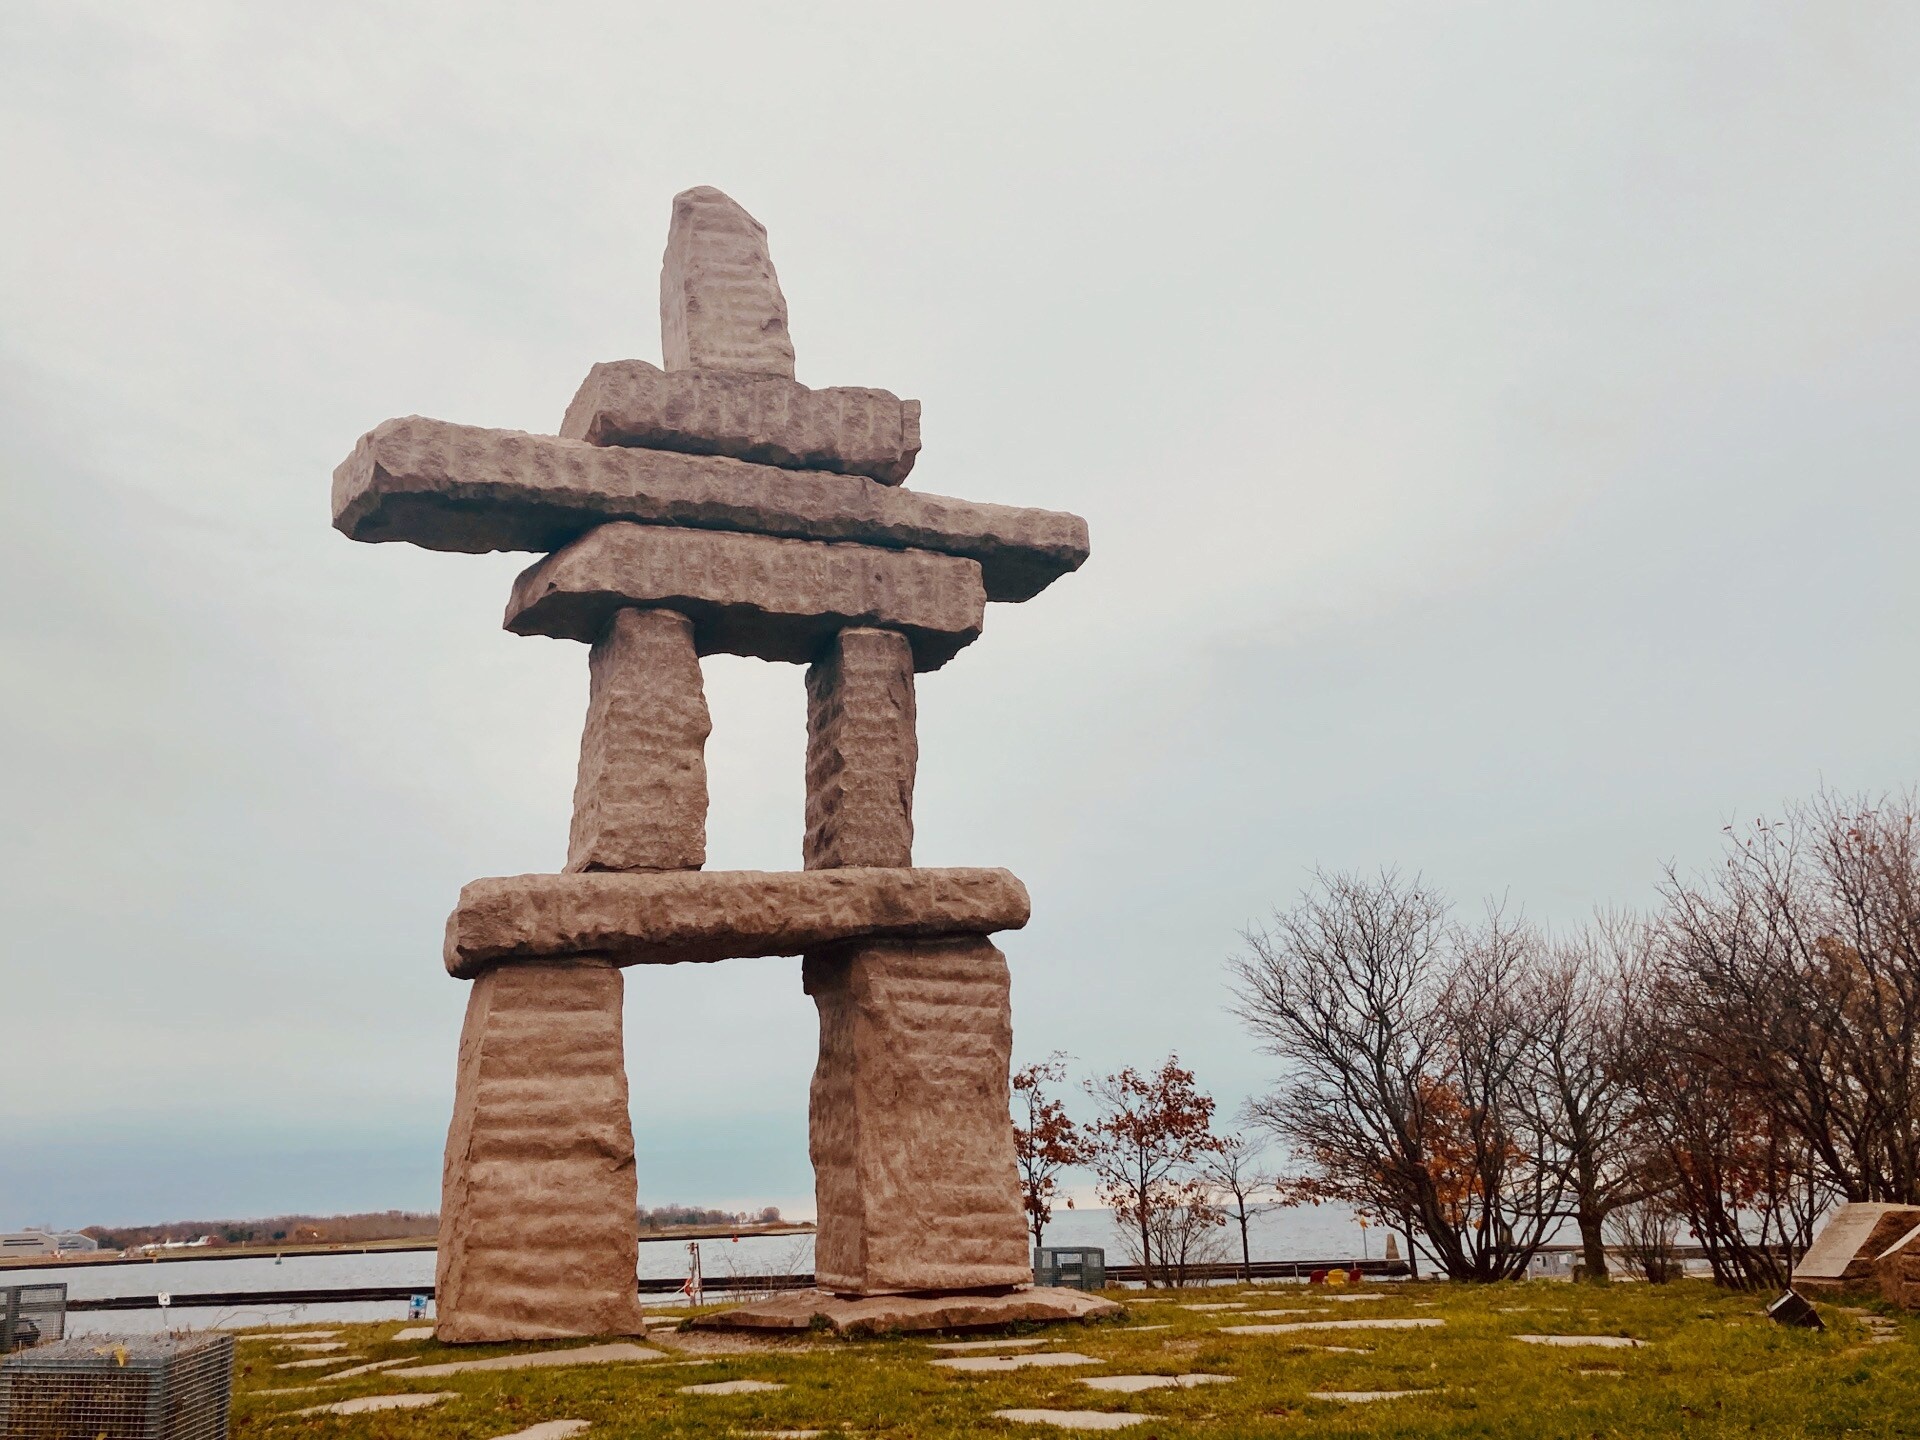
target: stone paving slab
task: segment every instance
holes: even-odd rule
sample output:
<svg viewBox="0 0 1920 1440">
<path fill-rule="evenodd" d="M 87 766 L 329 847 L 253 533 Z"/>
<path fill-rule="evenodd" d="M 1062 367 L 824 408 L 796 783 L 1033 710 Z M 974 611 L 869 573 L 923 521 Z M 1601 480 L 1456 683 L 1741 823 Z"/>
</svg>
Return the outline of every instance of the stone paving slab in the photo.
<svg viewBox="0 0 1920 1440">
<path fill-rule="evenodd" d="M 1275 1335 L 1310 1331 L 1376 1329 L 1406 1329 L 1439 1327 L 1445 1322 L 1436 1316 L 1411 1318 L 1397 1318 L 1307 1321 L 1265 1325 L 1233 1326 L 1223 1327 L 1220 1333 L 1240 1335 Z"/>
<path fill-rule="evenodd" d="M 278 1345 L 286 1341 L 297 1340 L 324 1340 L 337 1338 L 340 1332 L 336 1330 L 307 1330 L 244 1335 L 237 1337 L 239 1343 L 256 1342 L 265 1342 Z"/>
<path fill-rule="evenodd" d="M 362 1397 L 312 1407 L 292 1412 L 296 1415 L 333 1414 L 346 1415 L 393 1409 L 409 1409 L 427 1407 L 456 1396 L 456 1392 L 424 1392 Z"/>
<path fill-rule="evenodd" d="M 1429 1390 L 1386 1390 L 1382 1391 L 1355 1391 L 1351 1392 L 1321 1391 L 1309 1392 L 1309 1399 L 1347 1403 L 1369 1403 L 1434 1393 Z"/>
<path fill-rule="evenodd" d="M 407 1342 L 431 1339 L 436 1331 L 432 1325 L 424 1325 L 404 1328 L 389 1338 L 394 1342 Z"/>
<path fill-rule="evenodd" d="M 1133 1393 L 1162 1388 L 1196 1388 L 1204 1385 L 1229 1383 L 1235 1380 L 1235 1376 L 1195 1372 L 1175 1375 L 1130 1375 L 1093 1377 L 1082 1379 L 1082 1384 L 1094 1389 L 1123 1393 Z"/>
<path fill-rule="evenodd" d="M 779 1391 L 788 1388 L 783 1384 L 750 1379 L 727 1380 L 679 1387 L 679 1393 L 691 1395 L 720 1396 Z"/>
<path fill-rule="evenodd" d="M 1149 1420 L 1151 1416 L 1107 1411 L 1075 1411 L 1044 1409 L 1009 1409 L 992 1412 L 995 1417 L 1017 1423 L 1045 1425 L 1071 1429 L 1100 1430 L 1122 1429 Z"/>
<path fill-rule="evenodd" d="M 467 1360 L 422 1366 L 393 1371 L 394 1378 L 435 1377 L 462 1373 L 638 1362 L 666 1358 L 665 1352 L 629 1343 L 612 1343 L 555 1351 L 529 1352 L 475 1360 Z"/>
<path fill-rule="evenodd" d="M 943 1358 L 931 1362 L 937 1366 L 970 1373 L 995 1373 L 1024 1368 L 1072 1366 L 1101 1363 L 1095 1358 L 1074 1351 L 1018 1354 L 1014 1355 L 972 1355 Z"/>
<path fill-rule="evenodd" d="M 1226 1303 L 1182 1304 L 1181 1309 L 1193 1312 L 1211 1312 L 1240 1310 L 1245 1308 L 1244 1302 Z"/>
<path fill-rule="evenodd" d="M 282 1370 L 310 1369 L 336 1365 L 363 1358 L 360 1354 L 341 1354 L 275 1364 L 276 1368 Z"/>
<path fill-rule="evenodd" d="M 301 1352 L 330 1352 L 344 1350 L 348 1347 L 348 1342 L 341 1340 L 327 1340 L 323 1341 L 280 1342 L 275 1348 Z"/>
<path fill-rule="evenodd" d="M 1646 1342 L 1628 1337 L 1605 1335 L 1554 1335 L 1522 1334 L 1511 1337 L 1525 1343 L 1552 1346 L 1593 1346 L 1613 1348 L 1643 1348 Z"/>
<path fill-rule="evenodd" d="M 409 1363 L 408 1357 L 400 1357 L 373 1362 L 328 1374 L 319 1378 L 331 1382 L 388 1369 L 392 1367 Z"/>
<path fill-rule="evenodd" d="M 563 1440 L 590 1427 L 591 1421 L 579 1419 L 557 1419 L 539 1423 L 499 1438 L 499 1440 Z"/>
<path fill-rule="evenodd" d="M 1052 1343 L 1046 1338 L 1026 1339 L 999 1339 L 953 1342 L 943 1342 L 932 1344 L 930 1348 L 946 1352 L 959 1353 L 997 1349 L 1029 1349 Z"/>
</svg>

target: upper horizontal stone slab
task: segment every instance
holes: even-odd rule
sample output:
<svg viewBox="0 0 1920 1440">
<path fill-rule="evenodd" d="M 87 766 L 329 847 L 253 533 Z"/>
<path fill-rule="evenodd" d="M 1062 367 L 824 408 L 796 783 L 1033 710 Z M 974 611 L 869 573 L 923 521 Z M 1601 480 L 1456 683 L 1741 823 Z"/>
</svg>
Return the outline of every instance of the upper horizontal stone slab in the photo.
<svg viewBox="0 0 1920 1440">
<path fill-rule="evenodd" d="M 598 527 L 522 572 L 515 583 L 504 621 L 508 631 L 594 642 L 614 612 L 626 606 L 665 607 L 691 618 L 698 654 L 732 654 L 793 663 L 811 663 L 840 629 L 871 626 L 902 631 L 912 646 L 916 670 L 935 670 L 981 633 L 986 602 L 979 564 L 971 559 L 928 552 L 617 522 Z"/>
<path fill-rule="evenodd" d="M 811 388 L 778 376 L 687 370 L 668 372 L 639 359 L 595 364 L 567 409 L 559 435 L 598 446 L 625 446 L 724 456 L 791 469 L 820 470 L 862 475 L 890 486 L 906 479 L 921 447 L 919 401 L 902 399 L 885 390 L 856 387 Z"/>
<path fill-rule="evenodd" d="M 1006 869 L 842 869 L 790 872 L 593 872 L 531 875 L 475 880 L 464 887 L 446 930 L 445 961 L 449 974 L 468 979 L 492 963 L 580 955 L 602 955 L 617 964 L 701 962 L 740 957 L 795 955 L 848 940 L 982 934 L 1023 927 L 1031 914 L 1026 888 Z"/>
<path fill-rule="evenodd" d="M 555 437 L 409 417 L 387 421 L 363 437 L 333 475 L 333 525 L 355 541 L 403 541 L 443 551 L 555 550 L 597 525 L 617 520 L 929 550 L 978 560 L 988 600 L 1024 601 L 1084 562 L 1089 550 L 1086 521 L 1066 513 L 971 502 L 888 487 L 858 476 L 775 469 L 729 458 L 591 445 Z"/>
</svg>

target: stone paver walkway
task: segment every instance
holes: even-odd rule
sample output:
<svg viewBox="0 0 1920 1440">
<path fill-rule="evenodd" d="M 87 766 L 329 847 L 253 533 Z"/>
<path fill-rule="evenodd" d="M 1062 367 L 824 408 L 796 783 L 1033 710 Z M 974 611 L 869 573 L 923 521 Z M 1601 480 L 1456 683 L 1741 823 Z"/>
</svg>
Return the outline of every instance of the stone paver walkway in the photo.
<svg viewBox="0 0 1920 1440">
<path fill-rule="evenodd" d="M 364 1358 L 358 1354 L 342 1354 L 289 1362 L 278 1363 L 275 1368 L 282 1370 L 312 1369 L 343 1364 L 349 1361 Z"/>
<path fill-rule="evenodd" d="M 1024 1349 L 1037 1347 L 1051 1343 L 1048 1338 L 1029 1339 L 1005 1339 L 934 1343 L 931 1348 L 945 1352 L 960 1353 L 998 1349 Z"/>
<path fill-rule="evenodd" d="M 719 1396 L 778 1391 L 788 1388 L 783 1384 L 750 1379 L 737 1379 L 726 1381 L 678 1387 L 679 1393 L 691 1395 Z"/>
<path fill-rule="evenodd" d="M 993 1373 L 1031 1367 L 1073 1366 L 1100 1363 L 1096 1358 L 1073 1352 L 1048 1352 L 1011 1355 L 973 1355 L 943 1358 L 932 1361 L 935 1365 L 960 1371 L 976 1373 Z"/>
<path fill-rule="evenodd" d="M 665 1352 L 629 1343 L 613 1343 L 556 1351 L 534 1352 L 414 1367 L 393 1372 L 394 1377 L 433 1377 L 478 1371 L 491 1371 L 633 1362 L 665 1358 Z"/>
<path fill-rule="evenodd" d="M 1357 1391 L 1347 1392 L 1325 1391 L 1308 1392 L 1310 1399 L 1348 1403 L 1365 1403 L 1389 1400 L 1432 1393 L 1426 1390 L 1392 1390 L 1388 1391 Z"/>
<path fill-rule="evenodd" d="M 500 1440 L 564 1440 L 590 1427 L 591 1421 L 576 1419 L 557 1419 L 538 1423 L 500 1438 Z"/>
<path fill-rule="evenodd" d="M 1522 1334 L 1512 1338 L 1525 1343 L 1552 1346 L 1593 1346 L 1615 1348 L 1643 1348 L 1647 1342 L 1627 1337 L 1608 1335 L 1558 1335 Z"/>
<path fill-rule="evenodd" d="M 1238 1335 L 1269 1335 L 1331 1330 L 1382 1329 L 1406 1329 L 1439 1327 L 1445 1322 L 1439 1317 L 1411 1317 L 1374 1319 L 1306 1321 L 1278 1324 L 1223 1327 L 1220 1333 Z"/>
<path fill-rule="evenodd" d="M 1233 1376 L 1205 1373 L 1186 1373 L 1175 1375 L 1133 1375 L 1093 1377 L 1082 1379 L 1081 1384 L 1100 1390 L 1124 1393 L 1133 1393 L 1162 1388 L 1196 1388 L 1203 1385 L 1229 1383 L 1237 1378 Z"/>
<path fill-rule="evenodd" d="M 1102 1430 L 1117 1430 L 1143 1422 L 1152 1417 L 1123 1412 L 1054 1410 L 1048 1409 L 1009 1409 L 992 1412 L 996 1417 L 1018 1423 L 1045 1425 L 1071 1429 Z"/>
<path fill-rule="evenodd" d="M 363 1397 L 312 1407 L 292 1412 L 297 1415 L 330 1414 L 346 1415 L 393 1409 L 411 1409 L 434 1405 L 449 1398 L 455 1398 L 455 1392 L 427 1392 Z"/>
<path fill-rule="evenodd" d="M 430 1339 L 434 1336 L 434 1328 L 431 1324 L 404 1328 L 393 1335 L 390 1339 L 395 1342 L 407 1342 Z"/>
</svg>

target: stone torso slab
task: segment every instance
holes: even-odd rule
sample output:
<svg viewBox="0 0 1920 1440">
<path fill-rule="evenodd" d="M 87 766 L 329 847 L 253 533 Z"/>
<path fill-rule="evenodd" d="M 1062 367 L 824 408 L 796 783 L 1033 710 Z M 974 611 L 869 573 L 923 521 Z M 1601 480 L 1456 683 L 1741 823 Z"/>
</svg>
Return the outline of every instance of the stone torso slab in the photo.
<svg viewBox="0 0 1920 1440">
<path fill-rule="evenodd" d="M 1006 869 L 868 868 L 787 872 L 601 872 L 537 874 L 476 880 L 465 886 L 447 927 L 445 962 L 451 975 L 470 978 L 495 962 L 600 954 L 619 964 L 698 962 L 740 957 L 794 955 L 825 945 L 858 938 L 985 934 L 1025 926 L 1031 903 L 1022 884 Z"/>
<path fill-rule="evenodd" d="M 715 371 L 664 371 L 640 359 L 595 364 L 566 412 L 559 435 L 598 446 L 623 446 L 722 456 L 785 468 L 830 471 L 864 476 L 886 485 L 904 482 L 920 449 L 920 403 L 879 389 L 848 387 L 813 389 L 783 377 Z"/>
<path fill-rule="evenodd" d="M 430 549 L 470 553 L 504 550 L 554 551 L 599 524 L 616 520 L 935 551 L 979 560 L 988 600 L 1024 601 L 1085 561 L 1088 552 L 1087 523 L 1072 514 L 970 502 L 885 486 L 858 476 L 787 470 L 722 457 L 594 445 L 553 437 L 410 417 L 387 421 L 363 437 L 333 475 L 334 526 L 354 540 L 408 542 Z"/>
<path fill-rule="evenodd" d="M 936 669 L 981 633 L 986 600 L 977 562 L 952 555 L 614 522 L 597 528 L 522 573 L 515 583 L 504 624 L 509 631 L 589 641 L 602 632 L 610 615 L 623 606 L 663 606 L 690 617 L 699 654 L 723 653 L 798 663 L 811 662 L 847 626 L 888 626 L 903 631 L 918 669 Z"/>
</svg>

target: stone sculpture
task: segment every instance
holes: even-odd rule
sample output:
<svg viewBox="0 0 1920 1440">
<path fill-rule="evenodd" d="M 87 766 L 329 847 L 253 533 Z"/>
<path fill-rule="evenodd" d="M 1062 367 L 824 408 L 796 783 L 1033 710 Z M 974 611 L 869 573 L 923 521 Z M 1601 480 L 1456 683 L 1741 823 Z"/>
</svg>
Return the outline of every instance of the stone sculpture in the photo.
<svg viewBox="0 0 1920 1440">
<path fill-rule="evenodd" d="M 981 633 L 986 600 L 1024 601 L 1087 558 L 1086 523 L 1073 515 L 964 502 L 903 489 L 920 446 L 920 405 L 882 390 L 802 386 L 764 227 L 720 191 L 701 187 L 676 196 L 660 284 L 664 369 L 633 360 L 593 366 L 555 437 L 400 418 L 370 431 L 333 475 L 334 524 L 351 538 L 464 551 L 550 551 L 513 585 L 506 628 L 589 643 L 590 692 L 565 872 L 473 882 L 448 924 L 446 968 L 472 981 L 444 1172 L 438 1279 L 439 1339 L 472 1342 L 639 1332 L 635 1163 L 621 1037 L 622 966 L 799 953 L 821 1025 L 810 1120 L 818 1204 L 815 1294 L 751 1323 L 806 1323 L 811 1311 L 913 1293 L 899 1313 L 987 1320 L 1086 1314 L 1103 1303 L 1071 1292 L 1033 1291 L 1007 1110 L 1011 1035 L 1007 963 L 987 936 L 1026 923 L 1028 896 L 1007 871 L 914 869 L 915 674 L 941 667 Z M 807 664 L 808 735 L 802 872 L 704 873 L 708 717 L 699 658 L 716 652 Z"/>
</svg>

